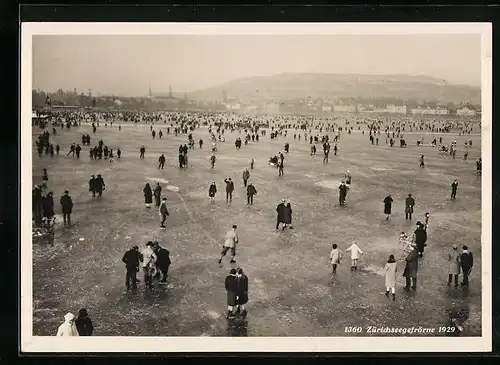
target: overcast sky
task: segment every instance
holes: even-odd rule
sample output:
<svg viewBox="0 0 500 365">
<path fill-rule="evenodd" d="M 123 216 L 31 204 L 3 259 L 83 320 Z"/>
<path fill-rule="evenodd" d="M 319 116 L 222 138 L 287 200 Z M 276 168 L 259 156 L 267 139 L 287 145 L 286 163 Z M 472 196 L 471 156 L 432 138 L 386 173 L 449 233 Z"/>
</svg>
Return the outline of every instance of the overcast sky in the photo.
<svg viewBox="0 0 500 365">
<path fill-rule="evenodd" d="M 90 87 L 94 93 L 124 95 L 146 95 L 150 84 L 153 92 L 167 92 L 171 84 L 174 92 L 189 92 L 218 85 L 241 77 L 270 75 L 285 72 L 313 72 L 347 74 L 393 74 L 426 75 L 444 79 L 451 83 L 460 83 L 479 86 L 481 82 L 480 35 L 396 35 L 352 36 L 348 35 L 330 36 L 265 36 L 169 35 L 149 36 L 33 36 L 33 88 L 54 91 L 60 88 L 67 90 L 77 89 L 86 93 Z"/>
</svg>

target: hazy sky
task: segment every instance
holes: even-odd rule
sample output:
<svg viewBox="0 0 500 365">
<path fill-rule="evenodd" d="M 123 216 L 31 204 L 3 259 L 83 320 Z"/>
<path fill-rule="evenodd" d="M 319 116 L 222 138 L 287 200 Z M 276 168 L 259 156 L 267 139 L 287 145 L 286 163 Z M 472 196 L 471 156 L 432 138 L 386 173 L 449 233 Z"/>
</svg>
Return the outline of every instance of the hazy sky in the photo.
<svg viewBox="0 0 500 365">
<path fill-rule="evenodd" d="M 275 36 L 165 35 L 149 36 L 33 36 L 33 87 L 51 91 L 61 88 L 87 92 L 90 87 L 94 93 L 122 95 L 147 95 L 149 84 L 154 92 L 168 92 L 170 83 L 174 92 L 188 92 L 213 86 L 242 77 L 270 75 L 285 72 L 303 72 L 375 74 L 392 74 L 427 75 L 444 79 L 451 83 L 461 83 L 479 86 L 481 82 L 480 35 L 384 35 L 362 36 L 343 35 L 333 36 Z"/>
</svg>

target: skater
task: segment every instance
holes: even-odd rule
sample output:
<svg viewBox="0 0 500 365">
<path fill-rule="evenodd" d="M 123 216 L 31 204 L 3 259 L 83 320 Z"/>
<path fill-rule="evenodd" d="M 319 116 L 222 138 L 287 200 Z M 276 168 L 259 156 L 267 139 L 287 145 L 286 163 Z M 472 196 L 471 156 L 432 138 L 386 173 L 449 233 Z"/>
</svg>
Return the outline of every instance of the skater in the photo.
<svg viewBox="0 0 500 365">
<path fill-rule="evenodd" d="M 229 177 L 224 180 L 224 181 L 226 184 L 226 203 L 229 204 L 232 202 L 232 193 L 234 190 L 234 184 L 230 177 Z"/>
<path fill-rule="evenodd" d="M 405 219 L 412 219 L 413 209 L 415 202 L 413 198 L 411 192 L 405 200 Z"/>
<path fill-rule="evenodd" d="M 73 203 L 68 190 L 64 191 L 64 195 L 60 198 L 60 202 L 62 209 L 63 218 L 63 222 L 64 226 L 69 225 L 70 225 L 71 221 L 71 216 L 73 205 Z"/>
<path fill-rule="evenodd" d="M 155 274 L 157 257 L 152 248 L 154 242 L 148 241 L 144 249 L 141 253 L 143 258 L 142 264 L 144 277 L 145 289 L 152 289 L 152 279 Z"/>
<path fill-rule="evenodd" d="M 360 257 L 363 253 L 363 252 L 358 245 L 356 241 L 354 241 L 346 250 L 346 252 L 349 251 L 351 252 L 351 271 L 357 271 L 358 263 Z"/>
<path fill-rule="evenodd" d="M 335 276 L 337 271 L 337 267 L 340 263 L 342 257 L 341 253 L 342 252 L 338 249 L 337 244 L 333 244 L 332 247 L 332 249 L 329 257 L 331 262 L 332 268 L 332 276 Z"/>
<path fill-rule="evenodd" d="M 229 250 L 231 251 L 231 258 L 230 263 L 235 263 L 236 249 L 236 245 L 239 241 L 236 231 L 237 229 L 237 225 L 233 225 L 231 230 L 226 233 L 224 240 L 223 248 L 218 263 L 221 264 L 222 260 L 222 258 L 226 255 Z"/>
<path fill-rule="evenodd" d="M 419 220 L 416 224 L 417 228 L 414 232 L 415 242 L 417 249 L 419 258 L 423 256 L 424 248 L 425 248 L 427 239 L 427 235 L 424 224 L 422 224 Z"/>
<path fill-rule="evenodd" d="M 469 251 L 468 246 L 463 246 L 463 250 L 460 256 L 460 263 L 462 271 L 463 276 L 463 280 L 461 284 L 462 286 L 467 287 L 469 286 L 469 277 L 474 263 L 473 256 L 472 252 Z"/>
<path fill-rule="evenodd" d="M 460 253 L 458 252 L 458 248 L 457 244 L 452 246 L 452 251 L 448 253 L 448 286 L 451 286 L 452 282 L 452 278 L 454 281 L 455 288 L 458 288 L 458 277 L 460 273 Z"/>
<path fill-rule="evenodd" d="M 458 186 L 458 181 L 456 178 L 451 185 L 451 190 L 452 188 L 451 195 L 451 199 L 456 199 L 456 195 Z"/>
<path fill-rule="evenodd" d="M 75 321 L 75 323 L 79 336 L 92 336 L 93 331 L 94 329 L 93 324 L 90 318 L 86 309 L 85 308 L 81 308 L 78 313 L 78 317 Z"/>
<path fill-rule="evenodd" d="M 247 182 L 250 176 L 250 173 L 246 167 L 243 171 L 242 177 L 244 186 L 246 188 L 247 186 Z"/>
<path fill-rule="evenodd" d="M 229 274 L 225 279 L 225 287 L 227 294 L 227 312 L 226 317 L 227 319 L 234 318 L 234 311 L 233 313 L 234 308 L 237 304 L 236 293 L 238 289 L 237 274 L 236 269 L 232 268 L 229 273 Z"/>
<path fill-rule="evenodd" d="M 345 175 L 345 183 L 349 186 L 351 185 L 352 177 L 350 171 L 348 170 Z"/>
<path fill-rule="evenodd" d="M 390 255 L 384 269 L 385 273 L 385 282 L 386 290 L 385 295 L 389 297 L 390 291 L 392 291 L 392 300 L 395 301 L 395 292 L 396 280 L 397 264 L 394 255 Z"/>
<path fill-rule="evenodd" d="M 280 160 L 278 163 L 278 176 L 283 176 L 284 174 L 284 165 L 283 160 Z"/>
<path fill-rule="evenodd" d="M 161 220 L 160 228 L 166 228 L 164 224 L 167 218 L 168 215 L 169 217 L 169 214 L 166 203 L 166 198 L 164 197 L 163 196 L 162 201 L 159 207 L 159 213 Z"/>
<path fill-rule="evenodd" d="M 345 204 L 346 197 L 348 188 L 345 182 L 346 181 L 342 181 L 339 187 L 339 202 L 340 206 L 344 206 Z"/>
<path fill-rule="evenodd" d="M 160 246 L 156 240 L 153 244 L 153 250 L 157 257 L 156 268 L 157 266 L 157 274 L 161 276 L 159 282 L 163 284 L 167 282 L 169 267 L 171 264 L 170 256 L 170 252 L 166 249 Z"/>
<path fill-rule="evenodd" d="M 101 197 L 103 192 L 105 189 L 105 184 L 103 179 L 101 175 L 99 174 L 98 174 L 94 181 L 95 187 L 95 191 L 98 195 L 98 197 Z"/>
<path fill-rule="evenodd" d="M 166 159 L 163 153 L 159 158 L 159 163 L 158 168 L 159 170 L 161 168 L 163 171 L 165 163 Z"/>
<path fill-rule="evenodd" d="M 209 194 L 208 194 L 210 199 L 210 203 L 215 203 L 215 198 L 217 191 L 217 189 L 215 181 L 209 186 Z"/>
<path fill-rule="evenodd" d="M 117 152 L 117 158 L 120 159 L 121 157 L 121 151 L 118 147 Z"/>
<path fill-rule="evenodd" d="M 404 288 L 405 291 L 409 291 L 411 287 L 411 289 L 416 290 L 417 277 L 418 263 L 418 252 L 415 244 L 411 244 L 413 249 L 408 255 L 405 260 L 406 264 L 403 274 L 403 278 L 404 276 L 406 281 L 406 285 Z"/>
<path fill-rule="evenodd" d="M 145 155 L 145 153 L 146 149 L 144 145 L 140 148 L 140 159 L 144 159 Z"/>
<path fill-rule="evenodd" d="M 148 208 L 150 208 L 152 204 L 152 198 L 153 194 L 149 183 L 146 183 L 146 184 L 143 190 L 145 202 L 145 206 Z"/>
<path fill-rule="evenodd" d="M 253 205 L 253 196 L 257 194 L 257 190 L 256 189 L 251 182 L 250 182 L 247 187 L 247 205 Z"/>
<path fill-rule="evenodd" d="M 126 267 L 126 287 L 127 291 L 130 290 L 131 285 L 133 290 L 137 289 L 137 273 L 139 270 L 140 263 L 143 261 L 143 257 L 139 250 L 138 246 L 134 246 L 125 253 L 121 261 L 124 262 Z"/>
<path fill-rule="evenodd" d="M 247 316 L 246 304 L 248 303 L 248 278 L 241 268 L 236 269 L 237 281 L 237 288 L 236 292 L 237 300 L 237 308 L 236 312 L 241 314 L 242 319 L 245 319 Z"/>
<path fill-rule="evenodd" d="M 252 159 L 250 163 L 250 169 L 253 170 L 254 168 L 254 164 L 255 162 L 253 158 Z"/>
<path fill-rule="evenodd" d="M 276 209 L 277 215 L 276 231 L 277 229 L 278 231 L 280 223 L 283 223 L 283 227 L 282 230 L 284 230 L 285 226 L 284 220 L 285 216 L 286 205 L 285 204 L 285 199 L 283 199 L 282 198 L 281 203 L 278 204 Z"/>
<path fill-rule="evenodd" d="M 420 160 L 420 166 L 421 168 L 425 167 L 424 156 L 425 155 L 421 155 Z"/>
<path fill-rule="evenodd" d="M 287 203 L 284 210 L 283 225 L 283 231 L 287 226 L 289 229 L 293 229 L 292 222 L 292 211 L 291 204 L 292 203 L 288 202 Z"/>
<path fill-rule="evenodd" d="M 96 192 L 95 187 L 95 176 L 93 175 L 91 175 L 91 177 L 89 181 L 89 191 L 92 192 L 92 196 L 95 197 Z"/>
<path fill-rule="evenodd" d="M 210 156 L 211 169 L 214 169 L 215 164 L 216 160 L 216 158 L 215 154 L 212 154 L 211 158 Z"/>
<path fill-rule="evenodd" d="M 384 214 L 386 214 L 387 215 L 386 220 L 388 220 L 391 214 L 392 208 L 393 199 L 392 199 L 391 195 L 389 195 L 385 197 L 383 202 L 384 204 Z"/>
<path fill-rule="evenodd" d="M 157 183 L 153 192 L 153 193 L 155 200 L 155 206 L 158 207 L 160 206 L 161 200 L 161 196 L 162 188 L 159 183 Z"/>
</svg>

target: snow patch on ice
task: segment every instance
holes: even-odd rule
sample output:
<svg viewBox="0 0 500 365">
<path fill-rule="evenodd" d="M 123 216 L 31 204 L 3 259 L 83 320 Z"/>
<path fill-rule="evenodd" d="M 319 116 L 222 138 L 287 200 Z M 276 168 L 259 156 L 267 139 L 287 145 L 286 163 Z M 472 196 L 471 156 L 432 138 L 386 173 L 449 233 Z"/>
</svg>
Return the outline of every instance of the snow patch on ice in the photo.
<svg viewBox="0 0 500 365">
<path fill-rule="evenodd" d="M 177 186 L 169 185 L 165 188 L 169 191 L 175 192 L 179 192 L 179 188 Z"/>
<path fill-rule="evenodd" d="M 332 189 L 336 189 L 339 187 L 340 183 L 340 181 L 332 180 L 323 180 L 325 181 L 320 181 L 315 183 L 315 185 L 326 188 Z"/>
<path fill-rule="evenodd" d="M 162 183 L 164 184 L 168 184 L 169 182 L 170 181 L 162 178 L 146 177 L 147 180 L 150 180 L 156 182 Z"/>
</svg>

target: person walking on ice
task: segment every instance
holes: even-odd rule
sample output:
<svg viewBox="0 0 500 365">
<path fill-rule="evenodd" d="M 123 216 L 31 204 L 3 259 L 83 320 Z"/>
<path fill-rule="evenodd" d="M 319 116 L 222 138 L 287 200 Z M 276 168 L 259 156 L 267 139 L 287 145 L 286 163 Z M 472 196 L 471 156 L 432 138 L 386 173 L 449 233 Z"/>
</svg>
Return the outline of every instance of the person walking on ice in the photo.
<svg viewBox="0 0 500 365">
<path fill-rule="evenodd" d="M 332 268 L 332 276 L 335 276 L 336 274 L 337 269 L 337 265 L 339 265 L 342 257 L 341 251 L 338 249 L 337 244 L 333 244 L 332 247 L 332 249 L 329 257 L 331 262 Z"/>
<path fill-rule="evenodd" d="M 392 291 L 392 300 L 395 301 L 395 290 L 396 280 L 397 264 L 394 255 L 390 255 L 384 269 L 385 275 L 385 282 L 386 290 L 385 295 L 389 297 L 390 291 Z"/>
<path fill-rule="evenodd" d="M 363 252 L 359 247 L 356 241 L 354 241 L 346 250 L 346 252 L 349 251 L 351 252 L 351 271 L 357 271 L 358 261 Z"/>
</svg>

